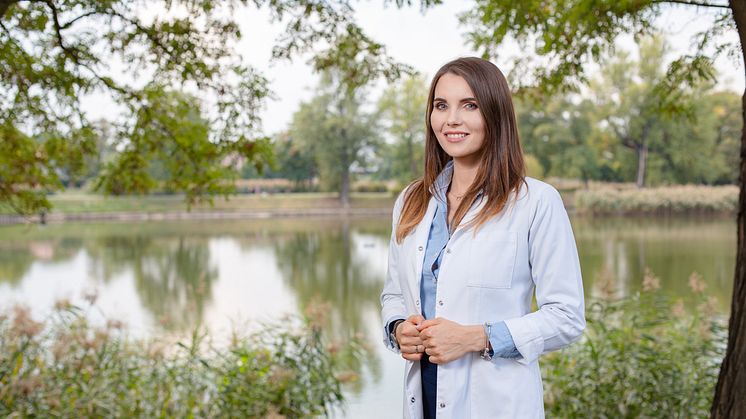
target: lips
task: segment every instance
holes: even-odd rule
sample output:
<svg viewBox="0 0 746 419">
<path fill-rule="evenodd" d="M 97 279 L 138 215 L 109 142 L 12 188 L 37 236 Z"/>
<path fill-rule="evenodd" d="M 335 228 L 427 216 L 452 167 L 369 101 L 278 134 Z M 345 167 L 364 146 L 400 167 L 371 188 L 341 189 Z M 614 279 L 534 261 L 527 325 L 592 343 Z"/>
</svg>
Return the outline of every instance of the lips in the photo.
<svg viewBox="0 0 746 419">
<path fill-rule="evenodd" d="M 444 135 L 447 141 L 452 142 L 459 142 L 464 140 L 470 134 L 463 132 L 445 132 Z"/>
</svg>

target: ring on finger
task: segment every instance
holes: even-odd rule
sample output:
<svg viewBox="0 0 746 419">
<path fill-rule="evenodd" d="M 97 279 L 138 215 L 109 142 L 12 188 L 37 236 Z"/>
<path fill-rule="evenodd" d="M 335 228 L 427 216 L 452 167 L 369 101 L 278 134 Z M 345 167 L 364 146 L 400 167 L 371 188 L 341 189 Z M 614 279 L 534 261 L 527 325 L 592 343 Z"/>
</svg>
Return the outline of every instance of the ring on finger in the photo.
<svg viewBox="0 0 746 419">
<path fill-rule="evenodd" d="M 421 345 L 416 345 L 415 350 L 416 353 L 419 353 L 420 351 L 419 346 Z"/>
</svg>

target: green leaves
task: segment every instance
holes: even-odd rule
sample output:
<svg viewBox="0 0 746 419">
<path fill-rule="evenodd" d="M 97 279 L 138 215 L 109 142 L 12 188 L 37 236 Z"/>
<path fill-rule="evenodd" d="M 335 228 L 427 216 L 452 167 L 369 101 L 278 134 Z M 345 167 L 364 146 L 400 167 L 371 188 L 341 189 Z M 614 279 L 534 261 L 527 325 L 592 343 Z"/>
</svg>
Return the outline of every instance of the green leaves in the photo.
<svg viewBox="0 0 746 419">
<path fill-rule="evenodd" d="M 194 97 L 165 89 L 161 86 L 150 86 L 143 91 L 143 97 L 147 104 L 138 111 L 136 124 L 119 142 L 118 147 L 123 150 L 105 167 L 97 186 L 109 194 L 146 193 L 156 188 L 166 192 L 184 191 L 189 205 L 216 195 L 226 195 L 233 192 L 235 187 L 232 180 L 237 178 L 240 166 L 246 162 L 265 163 L 272 157 L 267 138 L 250 140 L 244 135 L 233 141 L 215 141 L 210 138 L 210 122 L 203 117 L 200 102 Z"/>
<path fill-rule="evenodd" d="M 621 1 L 575 0 L 548 2 L 539 0 L 516 2 L 508 0 L 477 0 L 475 7 L 461 17 L 462 21 L 471 27 L 468 37 L 473 45 L 487 57 L 497 57 L 499 44 L 512 37 L 528 50 L 532 49 L 536 55 L 543 58 L 537 61 L 529 78 L 517 81 L 518 86 L 537 85 L 549 93 L 561 92 L 576 89 L 585 79 L 585 64 L 600 57 L 613 49 L 616 37 L 623 33 L 647 34 L 651 32 L 652 20 L 661 12 L 656 2 L 631 0 Z"/>
<path fill-rule="evenodd" d="M 294 141 L 312 153 L 319 169 L 322 185 L 329 190 L 339 189 L 341 203 L 348 204 L 350 180 L 350 170 L 353 165 L 363 163 L 367 153 L 379 143 L 375 117 L 362 110 L 361 91 L 351 92 L 345 89 L 337 90 L 340 75 L 333 73 L 325 73 L 317 95 L 310 101 L 301 105 L 300 109 L 294 114 L 290 132 Z"/>
<path fill-rule="evenodd" d="M 569 418 L 575 417 L 602 418 L 672 417 L 691 418 L 707 416 L 725 347 L 726 335 L 725 319 L 706 314 L 710 300 L 700 294 L 693 297 L 699 304 L 696 308 L 692 305 L 690 314 L 685 313 L 683 300 L 674 304 L 657 291 L 648 291 L 622 299 L 589 302 L 586 316 L 588 325 L 583 340 L 564 350 L 544 357 L 543 366 L 547 416 Z"/>
<path fill-rule="evenodd" d="M 334 71 L 350 93 L 378 77 L 395 78 L 411 70 L 386 56 L 383 46 L 370 39 L 353 21 L 353 10 L 347 1 L 231 0 L 164 0 L 155 2 L 116 0 L 79 0 L 0 3 L 0 88 L 0 122 L 39 142 L 55 137 L 49 146 L 70 159 L 49 158 L 35 161 L 41 174 L 29 173 L 33 186 L 19 176 L 4 175 L 0 187 L 4 191 L 0 198 L 24 214 L 50 207 L 44 194 L 59 189 L 58 174 L 64 182 L 85 171 L 86 163 L 99 160 L 91 143 L 108 146 L 113 153 L 122 153 L 105 163 L 104 171 L 95 183 L 101 191 L 117 194 L 149 192 L 155 188 L 185 193 L 187 203 L 213 199 L 212 195 L 232 193 L 237 167 L 245 163 L 262 167 L 272 159 L 269 142 L 262 137 L 259 113 L 270 93 L 267 79 L 241 59 L 235 49 L 241 35 L 235 13 L 237 7 L 266 7 L 275 21 L 288 21 L 288 27 L 273 52 L 275 59 L 286 59 L 307 53 L 316 71 Z M 91 124 L 81 111 L 81 98 L 94 91 L 106 92 L 127 111 L 116 119 L 114 141 L 106 145 L 80 134 Z M 34 148 L 27 140 L 28 147 L 9 143 L 0 146 L 12 150 Z M 211 105 L 205 109 L 186 93 L 175 93 L 183 90 Z M 30 156 L 23 170 L 32 166 Z M 124 79 L 119 73 L 133 76 Z"/>
<path fill-rule="evenodd" d="M 353 10 L 348 1 L 342 0 L 323 2 L 312 0 L 304 0 L 296 3 L 297 12 L 293 14 L 287 5 L 273 9 L 273 19 L 280 21 L 288 14 L 292 15 L 286 26 L 286 30 L 273 50 L 273 58 L 278 59 L 288 59 L 293 56 L 312 53 L 309 62 L 317 72 L 334 72 L 338 77 L 339 84 L 351 93 L 372 81 L 381 78 L 392 81 L 406 74 L 415 72 L 412 67 L 398 62 L 387 55 L 384 46 L 368 37 L 354 21 Z M 263 1 L 255 0 L 260 5 Z"/>
<path fill-rule="evenodd" d="M 258 333 L 240 338 L 235 336 L 230 343 L 221 347 L 213 346 L 205 332 L 195 331 L 187 341 L 174 344 L 155 341 L 148 342 L 132 340 L 112 322 L 103 327 L 92 326 L 85 317 L 86 311 L 78 307 L 60 304 L 44 324 L 33 321 L 27 310 L 17 309 L 10 315 L 0 315 L 0 405 L 0 415 L 27 417 L 43 416 L 70 417 L 113 416 L 146 417 L 269 417 L 276 415 L 295 418 L 328 415 L 331 409 L 342 401 L 341 382 L 336 376 L 346 371 L 343 357 L 327 349 L 327 339 L 307 323 L 292 319 L 264 326 Z M 358 347 L 353 340 L 350 347 Z"/>
</svg>

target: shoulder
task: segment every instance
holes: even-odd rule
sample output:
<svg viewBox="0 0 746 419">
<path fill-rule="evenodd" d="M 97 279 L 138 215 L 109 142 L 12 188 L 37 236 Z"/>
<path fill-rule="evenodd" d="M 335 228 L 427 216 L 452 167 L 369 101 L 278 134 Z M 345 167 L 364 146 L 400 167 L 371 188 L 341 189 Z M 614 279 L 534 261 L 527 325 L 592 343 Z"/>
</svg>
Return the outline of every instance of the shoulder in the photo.
<svg viewBox="0 0 746 419">
<path fill-rule="evenodd" d="M 532 203 L 557 201 L 561 202 L 561 197 L 556 188 L 548 183 L 547 183 L 528 176 L 523 179 L 525 180 L 524 189 L 520 193 L 520 199 L 526 199 Z"/>
<path fill-rule="evenodd" d="M 525 177 L 525 183 L 520 193 L 519 204 L 528 214 L 529 219 L 531 220 L 530 225 L 533 225 L 536 221 L 545 217 L 551 217 L 551 214 L 557 214 L 566 213 L 566 209 L 564 203 L 560 194 L 556 188 L 548 183 L 529 177 Z"/>
</svg>

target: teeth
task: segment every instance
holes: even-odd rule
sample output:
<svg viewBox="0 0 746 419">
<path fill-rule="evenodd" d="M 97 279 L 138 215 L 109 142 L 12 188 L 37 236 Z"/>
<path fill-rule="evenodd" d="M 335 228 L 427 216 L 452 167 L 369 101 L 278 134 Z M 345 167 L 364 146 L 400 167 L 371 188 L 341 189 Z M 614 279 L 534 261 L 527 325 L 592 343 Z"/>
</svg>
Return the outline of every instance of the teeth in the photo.
<svg viewBox="0 0 746 419">
<path fill-rule="evenodd" d="M 447 134 L 446 136 L 449 138 L 463 138 L 467 135 L 465 134 Z"/>
</svg>

